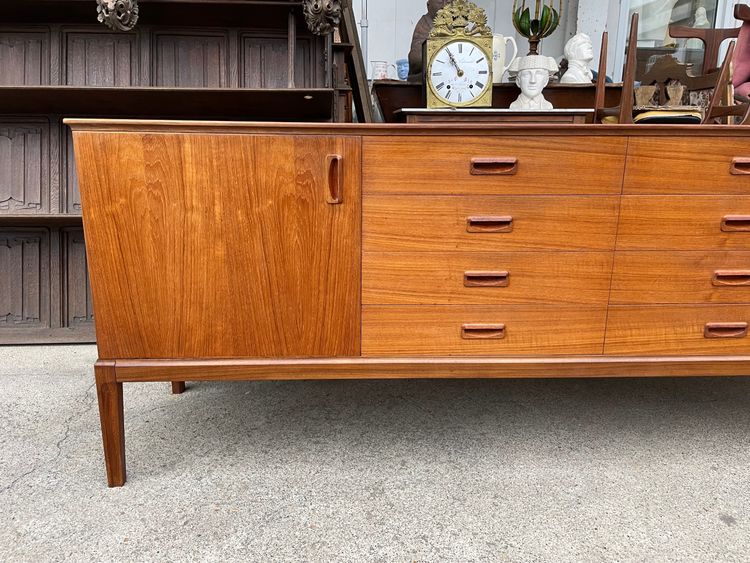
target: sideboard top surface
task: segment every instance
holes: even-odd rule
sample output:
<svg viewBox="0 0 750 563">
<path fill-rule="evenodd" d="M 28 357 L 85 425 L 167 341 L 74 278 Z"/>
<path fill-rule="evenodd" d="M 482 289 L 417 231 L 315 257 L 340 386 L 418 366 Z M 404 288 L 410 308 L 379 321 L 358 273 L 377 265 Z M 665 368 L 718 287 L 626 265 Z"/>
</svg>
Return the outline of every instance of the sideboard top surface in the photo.
<svg viewBox="0 0 750 563">
<path fill-rule="evenodd" d="M 726 125 L 634 125 L 546 124 L 511 123 L 505 124 L 319 124 L 311 123 L 265 123 L 220 121 L 98 119 L 68 118 L 63 121 L 75 131 L 146 132 L 237 134 L 329 134 L 365 136 L 477 135 L 513 136 L 526 135 L 639 136 L 685 137 L 692 136 L 750 137 L 750 127 Z"/>
</svg>

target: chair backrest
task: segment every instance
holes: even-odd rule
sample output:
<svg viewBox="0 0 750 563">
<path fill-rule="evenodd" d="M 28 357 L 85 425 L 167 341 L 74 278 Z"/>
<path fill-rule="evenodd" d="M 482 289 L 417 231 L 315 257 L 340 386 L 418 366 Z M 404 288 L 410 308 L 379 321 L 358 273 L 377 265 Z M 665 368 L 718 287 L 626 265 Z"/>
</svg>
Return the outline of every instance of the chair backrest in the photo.
<svg viewBox="0 0 750 563">
<path fill-rule="evenodd" d="M 668 94 L 669 87 L 677 83 L 683 86 L 686 92 L 707 91 L 713 91 L 720 79 L 719 73 L 715 72 L 697 76 L 693 76 L 688 73 L 688 65 L 681 63 L 672 55 L 665 55 L 658 58 L 649 71 L 644 74 L 640 81 L 642 87 L 655 86 L 658 97 L 656 105 L 660 106 L 671 105 L 683 105 L 682 100 L 671 100 Z"/>
<path fill-rule="evenodd" d="M 608 32 L 603 33 L 595 97 L 595 122 L 600 122 L 606 117 L 616 117 L 619 124 L 633 124 L 633 106 L 637 43 L 639 19 L 639 15 L 637 12 L 632 15 L 631 22 L 627 56 L 623 76 L 622 95 L 618 106 L 608 108 L 604 107 L 606 82 L 606 68 L 608 49 Z"/>
</svg>

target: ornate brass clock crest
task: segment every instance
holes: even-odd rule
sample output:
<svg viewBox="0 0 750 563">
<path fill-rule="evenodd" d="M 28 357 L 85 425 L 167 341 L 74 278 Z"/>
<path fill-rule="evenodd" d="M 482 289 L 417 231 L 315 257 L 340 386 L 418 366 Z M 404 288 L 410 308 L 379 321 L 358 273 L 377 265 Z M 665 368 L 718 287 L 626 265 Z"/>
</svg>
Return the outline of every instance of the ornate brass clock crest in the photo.
<svg viewBox="0 0 750 563">
<path fill-rule="evenodd" d="M 492 30 L 487 24 L 487 17 L 484 10 L 468 0 L 454 0 L 437 13 L 434 26 L 426 42 L 425 67 L 425 77 L 426 99 L 428 108 L 441 108 L 492 107 L 492 72 L 493 38 Z"/>
</svg>

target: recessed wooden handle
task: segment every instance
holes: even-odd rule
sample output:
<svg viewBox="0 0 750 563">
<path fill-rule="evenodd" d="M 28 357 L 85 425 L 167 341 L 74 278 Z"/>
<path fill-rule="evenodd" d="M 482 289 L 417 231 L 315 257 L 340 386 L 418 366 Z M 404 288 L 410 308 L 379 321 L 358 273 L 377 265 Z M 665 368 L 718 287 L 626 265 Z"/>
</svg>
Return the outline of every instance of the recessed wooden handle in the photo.
<svg viewBox="0 0 750 563">
<path fill-rule="evenodd" d="M 750 271 L 746 270 L 738 270 L 734 271 L 730 270 L 721 270 L 715 272 L 712 281 L 712 285 L 719 287 L 737 287 L 750 286 Z"/>
<path fill-rule="evenodd" d="M 518 171 L 518 159 L 514 157 L 496 157 L 494 158 L 472 158 L 471 161 L 470 171 L 471 175 L 516 175 Z"/>
<path fill-rule="evenodd" d="M 723 217 L 721 225 L 721 230 L 724 232 L 750 232 L 750 215 L 728 215 Z"/>
<path fill-rule="evenodd" d="M 343 180 L 342 162 L 344 158 L 340 155 L 335 154 L 326 156 L 326 162 L 328 189 L 326 201 L 330 204 L 342 204 Z"/>
<path fill-rule="evenodd" d="M 464 283 L 465 287 L 509 287 L 509 271 L 491 272 L 468 271 L 464 275 Z"/>
<path fill-rule="evenodd" d="M 476 216 L 467 218 L 467 231 L 471 233 L 508 233 L 513 231 L 513 218 L 509 216 Z"/>
<path fill-rule="evenodd" d="M 506 328 L 504 324 L 464 324 L 462 327 L 462 338 L 468 340 L 493 340 L 504 339 L 506 336 Z"/>
<path fill-rule="evenodd" d="M 750 158 L 746 157 L 737 157 L 732 160 L 731 167 L 730 171 L 732 175 L 750 175 Z"/>
<path fill-rule="evenodd" d="M 704 331 L 704 337 L 711 339 L 723 338 L 726 339 L 736 339 L 748 337 L 748 322 L 738 322 L 736 323 L 706 323 Z"/>
</svg>

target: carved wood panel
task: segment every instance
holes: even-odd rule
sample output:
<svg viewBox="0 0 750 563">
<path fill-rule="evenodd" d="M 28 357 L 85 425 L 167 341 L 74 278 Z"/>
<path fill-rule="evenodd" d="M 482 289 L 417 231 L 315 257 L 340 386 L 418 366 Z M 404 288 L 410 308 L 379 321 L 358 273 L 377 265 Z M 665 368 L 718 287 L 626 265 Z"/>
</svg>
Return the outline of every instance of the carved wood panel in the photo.
<svg viewBox="0 0 750 563">
<path fill-rule="evenodd" d="M 64 313 L 66 326 L 73 328 L 92 324 L 94 317 L 91 291 L 88 276 L 87 258 L 84 243 L 83 231 L 79 229 L 64 229 L 62 235 L 62 241 L 65 259 L 65 277 L 64 281 L 65 287 L 65 309 Z"/>
<path fill-rule="evenodd" d="M 79 190 L 74 151 L 71 131 L 66 127 L 63 132 L 62 146 L 61 153 L 63 156 L 63 167 L 62 174 L 66 185 L 65 208 L 67 213 L 76 214 L 81 214 L 81 209 L 80 192 Z"/>
<path fill-rule="evenodd" d="M 65 84 L 79 86 L 124 87 L 139 85 L 139 57 L 137 35 L 133 34 L 65 31 L 63 35 L 65 50 L 64 64 L 66 69 L 63 75 Z"/>
<path fill-rule="evenodd" d="M 0 329 L 11 328 L 39 328 L 48 327 L 50 322 L 49 232 L 43 229 L 11 230 L 2 229 L 0 233 Z"/>
<path fill-rule="evenodd" d="M 229 67 L 228 52 L 228 34 L 220 31 L 215 34 L 201 33 L 190 34 L 186 33 L 156 33 L 154 39 L 154 86 L 165 87 L 189 87 L 193 88 L 206 87 L 218 88 L 228 86 Z"/>
<path fill-rule="evenodd" d="M 42 31 L 34 32 L 16 32 L 0 30 L 0 85 L 6 86 L 37 85 L 45 85 L 50 83 L 49 44 L 49 32 Z"/>
<path fill-rule="evenodd" d="M 50 159 L 49 152 L 49 123 L 0 122 L 0 213 L 39 213 L 48 212 L 49 208 Z"/>
<path fill-rule="evenodd" d="M 286 37 L 273 37 L 243 34 L 240 40 L 241 71 L 240 78 L 240 86 L 247 88 L 286 88 L 288 84 L 288 41 Z M 306 38 L 298 38 L 295 56 L 295 87 L 314 87 L 311 57 L 312 41 Z"/>
</svg>

